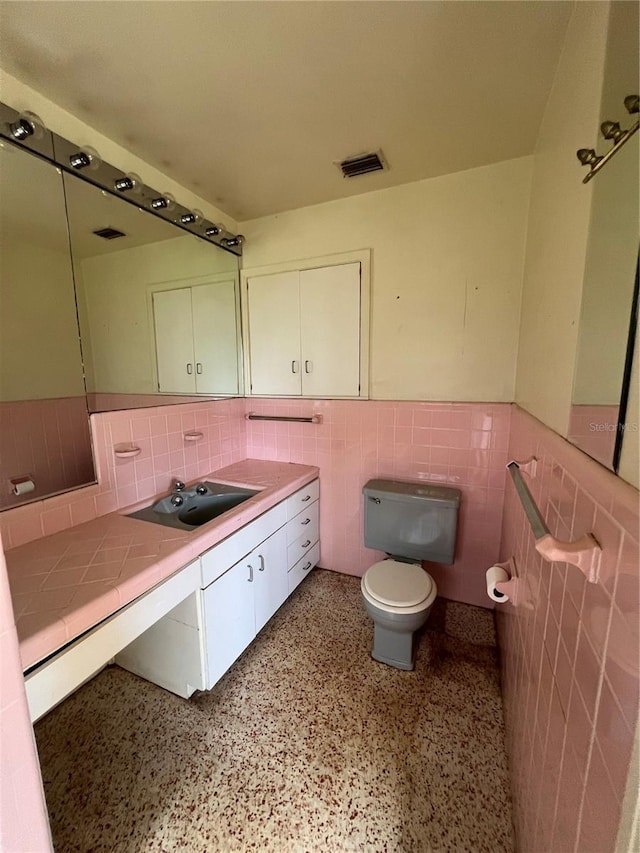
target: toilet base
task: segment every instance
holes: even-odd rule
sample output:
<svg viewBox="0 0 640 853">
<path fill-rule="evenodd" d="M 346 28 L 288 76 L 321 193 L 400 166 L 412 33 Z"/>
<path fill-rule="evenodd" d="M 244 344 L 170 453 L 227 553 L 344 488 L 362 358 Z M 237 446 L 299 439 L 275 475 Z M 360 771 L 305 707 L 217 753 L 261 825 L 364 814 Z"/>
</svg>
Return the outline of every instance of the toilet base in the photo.
<svg viewBox="0 0 640 853">
<path fill-rule="evenodd" d="M 387 629 L 375 623 L 373 645 L 371 656 L 377 661 L 402 670 L 410 671 L 414 669 L 413 632 L 403 633 Z"/>
</svg>

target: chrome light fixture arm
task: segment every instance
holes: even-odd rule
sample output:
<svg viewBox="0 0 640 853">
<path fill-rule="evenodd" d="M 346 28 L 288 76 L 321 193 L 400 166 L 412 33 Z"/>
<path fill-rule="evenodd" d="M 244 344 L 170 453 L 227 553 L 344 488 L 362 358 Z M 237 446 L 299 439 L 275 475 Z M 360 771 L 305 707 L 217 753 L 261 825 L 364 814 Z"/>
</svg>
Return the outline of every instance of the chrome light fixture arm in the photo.
<svg viewBox="0 0 640 853">
<path fill-rule="evenodd" d="M 626 130 L 621 129 L 619 122 L 604 121 L 601 126 L 602 135 L 607 140 L 613 140 L 613 147 L 604 155 L 598 155 L 594 149 L 581 149 L 577 150 L 577 156 L 582 165 L 589 166 L 591 171 L 583 178 L 583 183 L 588 183 L 602 168 L 624 145 L 639 130 L 640 123 L 637 119 L 634 124 Z M 624 100 L 624 105 L 630 115 L 638 114 L 640 99 L 639 95 L 629 95 Z"/>
</svg>

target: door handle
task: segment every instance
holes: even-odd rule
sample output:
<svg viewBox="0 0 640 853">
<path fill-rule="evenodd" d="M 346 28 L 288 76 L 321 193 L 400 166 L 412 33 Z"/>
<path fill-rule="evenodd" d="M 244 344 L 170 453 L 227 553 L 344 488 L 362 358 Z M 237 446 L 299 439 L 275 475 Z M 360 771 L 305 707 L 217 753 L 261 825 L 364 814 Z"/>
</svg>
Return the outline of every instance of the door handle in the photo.
<svg viewBox="0 0 640 853">
<path fill-rule="evenodd" d="M 259 568 L 259 571 L 263 572 L 265 569 L 265 561 L 263 555 L 259 554 L 258 556 L 261 564 Z"/>
<path fill-rule="evenodd" d="M 196 363 L 196 373 L 198 374 L 202 374 L 203 370 L 202 365 L 202 363 Z"/>
<path fill-rule="evenodd" d="M 186 368 L 187 374 L 191 375 L 193 371 L 193 366 L 191 363 L 187 363 Z"/>
<path fill-rule="evenodd" d="M 298 361 L 294 360 L 292 360 L 291 365 L 291 370 L 293 374 L 297 373 L 299 369 Z"/>
<path fill-rule="evenodd" d="M 249 573 L 248 582 L 253 582 L 253 568 L 249 563 L 248 565 Z"/>
<path fill-rule="evenodd" d="M 305 373 L 310 374 L 313 370 L 313 365 L 312 361 L 308 360 L 305 360 Z"/>
</svg>

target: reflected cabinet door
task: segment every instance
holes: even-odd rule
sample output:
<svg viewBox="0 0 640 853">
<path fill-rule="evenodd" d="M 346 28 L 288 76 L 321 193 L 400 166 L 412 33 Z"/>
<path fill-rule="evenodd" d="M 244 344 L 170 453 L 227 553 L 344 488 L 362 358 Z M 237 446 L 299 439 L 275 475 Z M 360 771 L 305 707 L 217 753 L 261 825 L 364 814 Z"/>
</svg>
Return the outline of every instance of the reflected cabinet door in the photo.
<svg viewBox="0 0 640 853">
<path fill-rule="evenodd" d="M 160 291 L 153 294 L 154 319 L 157 357 L 158 383 L 158 391 L 177 393 L 196 393 L 196 373 L 193 344 L 191 290 L 186 288 L 176 290 Z"/>
<path fill-rule="evenodd" d="M 236 303 L 234 278 L 229 280 L 195 287 L 191 290 L 191 302 L 193 314 L 193 334 L 195 355 L 196 389 L 198 394 L 237 394 L 239 389 L 237 342 L 236 333 Z"/>
</svg>

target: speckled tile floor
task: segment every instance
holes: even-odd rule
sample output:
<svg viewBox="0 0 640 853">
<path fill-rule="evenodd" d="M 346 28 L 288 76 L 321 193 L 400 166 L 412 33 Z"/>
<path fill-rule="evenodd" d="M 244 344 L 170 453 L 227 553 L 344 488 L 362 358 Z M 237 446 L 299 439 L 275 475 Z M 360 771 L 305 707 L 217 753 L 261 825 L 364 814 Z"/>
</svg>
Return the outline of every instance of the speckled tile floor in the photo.
<svg viewBox="0 0 640 853">
<path fill-rule="evenodd" d="M 258 850 L 279 853 L 416 853 L 513 851 L 509 789 L 492 615 L 486 610 L 438 601 L 420 641 L 415 672 L 402 672 L 372 661 L 369 655 L 373 627 L 360 604 L 359 579 L 315 569 L 213 691 L 182 700 L 115 667 L 106 670 L 35 725 L 56 852 L 127 853 L 185 850 L 194 853 Z"/>
</svg>

